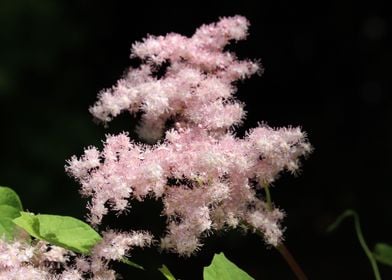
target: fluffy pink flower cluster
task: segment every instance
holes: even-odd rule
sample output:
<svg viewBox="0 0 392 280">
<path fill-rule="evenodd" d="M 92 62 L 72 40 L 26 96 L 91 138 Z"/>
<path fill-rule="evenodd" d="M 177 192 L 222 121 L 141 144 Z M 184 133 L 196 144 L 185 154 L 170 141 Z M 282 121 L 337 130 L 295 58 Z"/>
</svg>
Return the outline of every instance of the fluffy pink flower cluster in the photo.
<svg viewBox="0 0 392 280">
<path fill-rule="evenodd" d="M 293 172 L 299 168 L 299 158 L 312 150 L 300 128 L 273 129 L 265 125 L 253 129 L 242 139 L 235 136 L 232 129 L 244 119 L 244 106 L 233 97 L 236 90 L 234 82 L 261 71 L 257 62 L 238 60 L 234 54 L 223 50 L 230 40 L 245 39 L 249 22 L 242 16 L 223 18 L 218 23 L 201 26 L 191 38 L 172 33 L 164 36 L 151 36 L 133 45 L 131 57 L 140 57 L 144 63 L 138 68 L 130 70 L 113 88 L 100 93 L 98 102 L 89 109 L 95 117 L 106 122 L 126 110 L 133 114 L 142 112 L 142 119 L 137 131 L 140 137 L 148 141 L 155 141 L 163 136 L 159 143 L 152 146 L 139 144 L 131 140 L 126 133 L 107 137 L 102 152 L 94 147 L 87 148 L 83 156 L 70 158 L 66 167 L 67 172 L 80 181 L 82 194 L 92 198 L 89 206 L 91 223 L 97 225 L 109 210 L 123 212 L 129 207 L 128 201 L 133 198 L 141 200 L 151 195 L 162 200 L 164 207 L 163 213 L 167 218 L 167 234 L 161 238 L 161 247 L 188 256 L 201 246 L 201 237 L 212 231 L 239 226 L 262 232 L 268 244 L 277 245 L 283 236 L 279 225 L 284 213 L 278 209 L 269 210 L 264 201 L 259 198 L 263 185 L 272 183 L 280 172 L 286 170 Z M 160 78 L 155 73 L 164 63 L 168 67 Z M 174 123 L 173 127 L 168 127 L 170 123 Z"/>
<path fill-rule="evenodd" d="M 100 93 L 98 102 L 89 111 L 97 118 L 106 123 L 126 109 L 133 114 L 140 111 L 143 113 L 141 123 L 137 130 L 140 137 L 148 141 L 154 141 L 162 137 L 166 122 L 173 119 L 194 126 L 201 125 L 210 131 L 223 131 L 235 124 L 239 124 L 244 116 L 243 105 L 233 100 L 234 87 L 231 82 L 250 76 L 260 69 L 257 63 L 250 61 L 239 61 L 233 53 L 223 51 L 224 46 L 231 40 L 245 39 L 249 22 L 243 17 L 237 16 L 230 18 L 224 18 L 216 24 L 204 25 L 190 38 L 173 33 L 163 36 L 149 36 L 142 42 L 135 43 L 132 47 L 132 57 L 140 57 L 145 63 L 137 69 L 130 69 L 125 77 L 117 82 L 116 86 Z M 157 78 L 155 73 L 165 63 L 169 64 L 163 77 Z"/>
<path fill-rule="evenodd" d="M 108 231 L 103 234 L 103 240 L 94 247 L 90 256 L 86 257 L 81 256 L 63 248 L 51 245 L 43 241 L 34 241 L 31 245 L 24 240 L 9 243 L 0 238 L 0 279 L 18 279 L 41 280 L 68 280 L 99 279 L 112 280 L 116 279 L 114 270 L 109 269 L 108 264 L 110 260 L 119 260 L 127 254 L 131 248 L 136 246 L 141 247 L 149 246 L 152 239 L 150 235 L 142 232 L 122 233 L 116 233 L 112 231 Z"/>
</svg>

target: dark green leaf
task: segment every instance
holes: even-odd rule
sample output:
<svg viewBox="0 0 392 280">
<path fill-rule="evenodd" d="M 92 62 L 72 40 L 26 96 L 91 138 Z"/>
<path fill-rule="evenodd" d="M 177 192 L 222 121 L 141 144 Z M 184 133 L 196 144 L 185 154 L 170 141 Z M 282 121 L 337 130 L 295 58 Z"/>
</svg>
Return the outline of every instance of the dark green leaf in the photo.
<svg viewBox="0 0 392 280">
<path fill-rule="evenodd" d="M 10 240 L 14 239 L 14 238 L 17 233 L 16 227 L 12 220 L 20 216 L 20 211 L 22 210 L 22 206 L 19 198 L 17 194 L 11 189 L 7 187 L 0 187 L 0 238 L 4 237 L 5 239 Z"/>
<path fill-rule="evenodd" d="M 218 280 L 222 279 L 229 280 L 250 280 L 254 279 L 245 272 L 239 268 L 233 263 L 225 257 L 223 253 L 215 254 L 210 266 L 204 268 L 203 276 L 205 280 Z"/>
<path fill-rule="evenodd" d="M 19 197 L 16 193 L 16 192 L 11 189 L 12 188 L 4 187 L 0 186 L 0 205 L 8 205 L 17 209 L 20 211 L 22 211 L 23 210 L 21 201 L 20 201 Z"/>
<path fill-rule="evenodd" d="M 0 217 L 6 217 L 12 219 L 16 218 L 20 216 L 20 210 L 16 208 L 9 205 L 0 205 Z"/>
<path fill-rule="evenodd" d="M 11 218 L 1 217 L 0 218 L 0 238 L 4 238 L 3 237 L 7 240 L 12 240 L 14 237 L 15 230 L 15 226 Z"/>
<path fill-rule="evenodd" d="M 389 245 L 384 243 L 377 243 L 375 246 L 373 256 L 374 254 L 375 259 L 379 262 L 389 266 L 392 266 L 392 246 Z"/>
</svg>

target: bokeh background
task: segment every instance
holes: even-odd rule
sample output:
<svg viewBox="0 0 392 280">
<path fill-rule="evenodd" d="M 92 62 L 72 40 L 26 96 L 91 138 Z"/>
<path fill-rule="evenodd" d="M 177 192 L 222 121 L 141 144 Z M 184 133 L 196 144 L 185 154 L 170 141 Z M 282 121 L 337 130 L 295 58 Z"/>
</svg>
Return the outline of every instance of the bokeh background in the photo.
<svg viewBox="0 0 392 280">
<path fill-rule="evenodd" d="M 64 173 L 65 160 L 82 153 L 84 148 L 90 145 L 100 146 L 105 134 L 131 130 L 135 121 L 126 114 L 116 119 L 106 128 L 93 122 L 87 108 L 93 104 L 99 91 L 114 84 L 130 64 L 129 50 L 132 43 L 143 38 L 147 33 L 157 35 L 175 32 L 190 36 L 199 25 L 216 21 L 219 17 L 240 14 L 246 16 L 252 24 L 249 39 L 231 47 L 240 57 L 260 58 L 266 73 L 239 84 L 239 98 L 247 104 L 248 117 L 239 134 L 263 121 L 274 127 L 301 126 L 307 133 L 316 151 L 304 162 L 300 176 L 283 175 L 271 191 L 275 204 L 286 210 L 286 243 L 311 279 L 373 279 L 371 268 L 355 237 L 353 221 L 346 221 L 334 234 L 327 234 L 326 229 L 343 210 L 350 208 L 357 210 L 360 216 L 364 233 L 370 247 L 380 241 L 392 243 L 391 175 L 392 135 L 391 71 L 392 59 L 392 13 L 382 1 L 333 1 L 307 3 L 299 1 L 227 1 L 223 4 L 212 1 L 208 3 L 184 1 L 175 5 L 169 2 L 102 1 L 0 0 L 0 184 L 14 188 L 20 195 L 26 209 L 36 213 L 48 213 L 84 217 L 86 200 L 79 198 L 78 185 Z M 257 279 L 295 279 L 279 255 L 255 236 L 230 231 L 207 239 L 204 248 L 192 258 L 180 258 L 173 254 L 158 252 L 154 249 L 134 250 L 131 258 L 146 267 L 147 271 L 143 272 L 121 265 L 116 265 L 125 279 L 164 279 L 155 269 L 164 262 L 180 279 L 202 279 L 202 266 L 209 264 L 214 252 L 221 252 Z M 148 201 L 142 204 L 134 203 L 130 215 L 106 218 L 106 223 L 122 229 L 148 229 L 159 235 L 164 229 L 164 220 L 159 216 L 161 208 L 158 202 Z M 384 279 L 392 279 L 392 269 L 380 266 Z"/>
</svg>

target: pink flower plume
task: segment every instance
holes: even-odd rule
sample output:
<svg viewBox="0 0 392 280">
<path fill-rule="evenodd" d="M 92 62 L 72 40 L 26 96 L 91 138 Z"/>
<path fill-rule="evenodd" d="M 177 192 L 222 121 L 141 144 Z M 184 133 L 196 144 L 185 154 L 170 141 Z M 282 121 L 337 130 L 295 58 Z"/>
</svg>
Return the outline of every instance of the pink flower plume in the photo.
<svg viewBox="0 0 392 280">
<path fill-rule="evenodd" d="M 274 129 L 262 124 L 250 130 L 244 138 L 235 137 L 233 128 L 243 122 L 245 116 L 244 105 L 233 97 L 236 91 L 235 82 L 260 72 L 261 67 L 257 62 L 237 59 L 235 54 L 223 50 L 229 42 L 246 39 L 249 23 L 243 16 L 221 18 L 219 22 L 202 26 L 189 38 L 173 33 L 162 36 L 149 36 L 141 41 L 133 44 L 131 57 L 138 57 L 143 61 L 139 68 L 132 68 L 115 86 L 100 93 L 97 101 L 90 111 L 97 119 L 107 122 L 124 111 L 134 114 L 141 112 L 142 118 L 137 130 L 139 136 L 149 142 L 161 141 L 152 146 L 140 144 L 131 140 L 126 133 L 113 136 L 108 135 L 102 151 L 90 146 L 80 158 L 72 157 L 65 168 L 81 185 L 81 194 L 92 198 L 89 207 L 91 224 L 100 224 L 104 215 L 111 211 L 122 212 L 128 209 L 130 199 L 142 200 L 148 196 L 154 196 L 162 201 L 164 208 L 163 213 L 167 218 L 166 235 L 161 238 L 161 247 L 188 256 L 202 246 L 202 237 L 216 230 L 223 230 L 229 227 L 246 227 L 264 234 L 266 242 L 276 246 L 282 238 L 281 221 L 283 213 L 278 209 L 269 210 L 259 194 L 263 185 L 273 183 L 282 171 L 296 172 L 300 165 L 300 158 L 312 151 L 305 134 L 298 128 L 286 128 Z M 124 247 L 114 247 L 103 255 L 109 258 L 116 258 L 124 252 Z M 162 76 L 158 77 L 155 72 L 167 64 Z M 130 242 L 118 242 L 126 247 Z"/>
</svg>

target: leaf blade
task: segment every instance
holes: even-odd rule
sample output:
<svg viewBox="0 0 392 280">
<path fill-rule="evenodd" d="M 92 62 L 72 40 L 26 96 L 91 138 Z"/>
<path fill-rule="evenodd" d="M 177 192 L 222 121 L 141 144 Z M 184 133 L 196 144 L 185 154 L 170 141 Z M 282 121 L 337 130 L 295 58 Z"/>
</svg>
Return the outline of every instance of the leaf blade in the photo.
<svg viewBox="0 0 392 280">
<path fill-rule="evenodd" d="M 213 259 L 210 265 L 204 268 L 203 275 L 204 280 L 217 280 L 221 279 L 230 280 L 255 280 L 244 271 L 237 267 L 234 263 L 227 259 L 223 253 L 215 254 Z"/>
<path fill-rule="evenodd" d="M 381 263 L 385 265 L 392 266 L 392 246 L 388 244 L 384 243 L 377 243 L 375 246 L 373 254 L 376 260 Z"/>
<path fill-rule="evenodd" d="M 3 238 L 5 238 L 5 240 L 12 240 L 15 234 L 15 226 L 11 218 L 4 217 L 0 217 L 0 239 Z"/>
<path fill-rule="evenodd" d="M 39 222 L 39 230 L 40 236 L 50 243 L 82 254 L 87 254 L 91 251 L 92 247 L 102 240 L 102 237 L 90 226 L 82 221 L 72 217 L 66 216 L 52 215 L 40 214 L 36 216 Z"/>
<path fill-rule="evenodd" d="M 35 215 L 31 213 L 22 211 L 20 216 L 12 220 L 15 224 L 23 229 L 32 236 L 38 239 L 42 240 L 42 239 L 39 233 L 39 222 Z"/>
<path fill-rule="evenodd" d="M 49 242 L 49 243 L 78 253 L 89 254 L 93 246 L 103 239 L 96 231 L 87 224 L 82 221 L 72 217 L 64 216 L 40 214 L 36 215 L 26 212 L 21 212 L 21 216 L 13 220 L 15 224 L 22 228 L 35 238 Z"/>
<path fill-rule="evenodd" d="M 21 201 L 19 197 L 15 191 L 8 187 L 0 186 L 0 205 L 8 205 L 17 209 L 20 211 L 24 210 L 23 209 Z"/>
<path fill-rule="evenodd" d="M 176 279 L 172 273 L 170 271 L 167 266 L 163 264 L 161 268 L 157 269 L 165 276 L 166 279 L 171 280 L 176 280 Z"/>
</svg>

